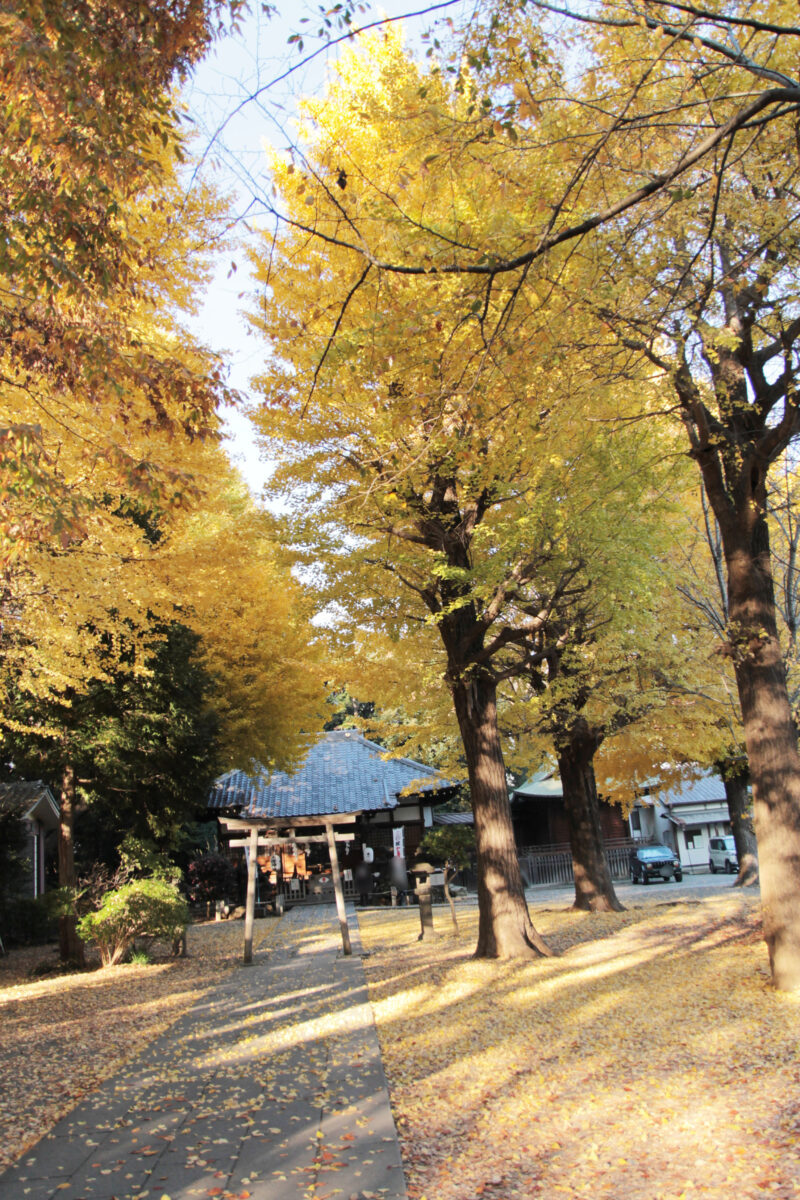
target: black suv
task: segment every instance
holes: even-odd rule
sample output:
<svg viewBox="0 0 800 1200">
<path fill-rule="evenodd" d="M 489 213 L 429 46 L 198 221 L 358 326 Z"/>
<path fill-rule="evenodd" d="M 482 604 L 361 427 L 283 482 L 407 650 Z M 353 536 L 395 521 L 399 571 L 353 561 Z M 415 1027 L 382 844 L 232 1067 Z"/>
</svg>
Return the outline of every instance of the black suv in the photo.
<svg viewBox="0 0 800 1200">
<path fill-rule="evenodd" d="M 647 884 L 653 879 L 662 879 L 667 882 L 671 875 L 677 883 L 683 879 L 680 861 L 671 849 L 664 845 L 656 844 L 642 846 L 631 850 L 629 862 L 631 882 Z"/>
</svg>

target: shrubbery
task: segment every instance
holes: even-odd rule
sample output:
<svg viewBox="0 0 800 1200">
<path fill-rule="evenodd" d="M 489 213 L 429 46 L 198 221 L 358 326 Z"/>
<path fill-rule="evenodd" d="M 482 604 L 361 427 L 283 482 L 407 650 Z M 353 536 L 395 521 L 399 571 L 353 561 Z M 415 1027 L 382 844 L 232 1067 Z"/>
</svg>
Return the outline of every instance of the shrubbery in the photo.
<svg viewBox="0 0 800 1200">
<path fill-rule="evenodd" d="M 99 909 L 82 917 L 78 924 L 78 932 L 83 941 L 94 941 L 99 949 L 103 966 L 115 965 L 124 959 L 137 937 L 152 942 L 157 940 L 175 942 L 182 934 L 188 920 L 188 911 L 186 903 L 172 883 L 163 878 L 136 879 L 105 895 Z"/>
<path fill-rule="evenodd" d="M 18 897 L 7 899 L 0 910 L 1 923 L 0 928 L 5 945 L 41 945 L 53 939 L 57 934 L 57 925 L 58 911 L 51 892 L 38 897 Z"/>
<path fill-rule="evenodd" d="M 210 853 L 194 859 L 189 864 L 187 875 L 188 895 L 193 904 L 225 899 L 233 896 L 236 889 L 236 869 L 228 859 L 218 853 Z"/>
</svg>

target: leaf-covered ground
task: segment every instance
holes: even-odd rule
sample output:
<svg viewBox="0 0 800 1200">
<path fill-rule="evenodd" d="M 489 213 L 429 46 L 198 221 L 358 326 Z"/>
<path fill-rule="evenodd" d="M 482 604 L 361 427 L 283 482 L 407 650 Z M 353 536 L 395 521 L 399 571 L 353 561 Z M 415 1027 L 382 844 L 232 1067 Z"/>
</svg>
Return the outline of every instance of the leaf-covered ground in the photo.
<svg viewBox="0 0 800 1200">
<path fill-rule="evenodd" d="M 478 912 L 460 910 L 461 939 L 451 937 L 446 909 L 435 913 L 439 939 L 420 944 L 417 910 L 389 910 L 360 917 L 371 996 L 403 1152 L 411 1200 L 507 1200 L 560 1197 L 659 1200 L 800 1197 L 800 1001 L 770 989 L 756 899 L 738 892 L 700 903 L 662 903 L 655 895 L 625 913 L 596 916 L 532 908 L 533 921 L 559 956 L 527 964 L 472 961 Z"/>
<path fill-rule="evenodd" d="M 178 1018 L 206 989 L 220 980 L 242 957 L 243 923 L 230 922 L 189 927 L 187 959 L 168 958 L 145 965 L 130 964 L 102 970 L 34 978 L 28 973 L 41 964 L 52 965 L 58 957 L 51 947 L 12 952 L 0 962 L 0 1170 L 10 1164 L 80 1100 Z M 257 921 L 254 946 L 273 936 L 279 922 Z"/>
</svg>

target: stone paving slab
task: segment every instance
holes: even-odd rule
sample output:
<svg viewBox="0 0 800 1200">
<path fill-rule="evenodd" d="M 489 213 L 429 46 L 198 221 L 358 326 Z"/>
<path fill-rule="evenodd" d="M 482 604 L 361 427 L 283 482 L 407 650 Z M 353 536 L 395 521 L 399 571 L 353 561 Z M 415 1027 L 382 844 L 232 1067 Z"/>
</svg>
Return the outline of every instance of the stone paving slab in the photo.
<svg viewBox="0 0 800 1200">
<path fill-rule="evenodd" d="M 343 957 L 335 908 L 322 905 L 291 909 L 282 918 L 275 942 L 256 953 L 254 966 L 237 968 L 119 1073 L 82 1102 L 0 1178 L 0 1200 L 202 1200 L 206 1197 L 218 1200 L 407 1200 L 401 1161 L 362 964 L 354 910 L 348 906 L 354 957 Z"/>
</svg>

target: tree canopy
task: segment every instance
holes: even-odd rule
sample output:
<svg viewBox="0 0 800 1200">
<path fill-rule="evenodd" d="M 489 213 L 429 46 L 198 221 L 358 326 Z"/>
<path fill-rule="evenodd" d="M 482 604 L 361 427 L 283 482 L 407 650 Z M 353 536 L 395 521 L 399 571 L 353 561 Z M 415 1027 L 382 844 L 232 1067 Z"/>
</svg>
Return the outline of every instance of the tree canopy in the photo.
<svg viewBox="0 0 800 1200">
<path fill-rule="evenodd" d="M 193 337 L 188 326 L 230 222 L 225 201 L 198 177 L 189 188 L 181 165 L 191 152 L 173 89 L 242 6 L 237 0 L 156 0 L 116 5 L 29 0 L 0 7 L 0 63 L 5 106 L 0 116 L 5 148 L 0 184 L 0 722 L 5 740 L 38 737 L 61 797 L 60 876 L 65 887 L 74 884 L 73 820 L 77 803 L 100 795 L 115 769 L 124 796 L 139 788 L 136 819 L 166 834 L 213 765 L 293 764 L 319 715 L 319 688 L 303 590 L 290 576 L 260 514 L 233 473 L 221 448 L 221 406 L 233 399 L 222 357 Z M 181 750 L 177 711 L 195 688 L 195 732 L 211 712 L 220 735 Z M 180 625 L 197 644 L 194 660 L 165 680 L 166 664 Z M 72 924 L 61 932 L 63 957 L 80 954 Z M 133 763 L 152 735 L 172 765 L 157 764 L 158 748 Z"/>
<path fill-rule="evenodd" d="M 526 381 L 514 394 L 515 411 L 526 406 L 532 436 L 541 412 L 554 430 L 553 407 L 530 403 L 531 360 L 578 373 L 589 349 L 598 377 L 617 398 L 648 372 L 662 403 L 654 407 L 649 386 L 641 387 L 640 418 L 673 414 L 681 425 L 721 531 L 730 608 L 726 633 L 741 704 L 761 854 L 766 938 L 777 986 L 800 986 L 800 926 L 794 901 L 800 881 L 800 760 L 777 627 L 766 515 L 769 471 L 800 432 L 795 386 L 798 327 L 793 287 L 796 153 L 793 121 L 800 94 L 792 74 L 797 33 L 784 3 L 727 7 L 719 13 L 682 5 L 635 6 L 622 3 L 571 14 L 552 5 L 533 6 L 586 29 L 574 46 L 563 40 L 549 16 L 504 9 L 471 26 L 459 56 L 414 73 L 391 48 L 392 36 L 372 45 L 371 80 L 347 57 L 340 73 L 348 85 L 308 110 L 322 133 L 313 152 L 302 126 L 292 163 L 274 166 L 277 195 L 270 207 L 287 233 L 275 239 L 282 273 L 288 266 L 279 249 L 294 238 L 295 259 L 325 251 L 328 266 L 319 276 L 337 290 L 336 304 L 309 309 L 295 323 L 295 338 L 317 346 L 301 407 L 304 418 L 318 411 L 313 398 L 327 371 L 355 374 L 379 343 L 385 354 L 371 363 L 370 403 L 379 387 L 403 388 L 393 334 L 405 328 L 403 367 L 417 396 L 421 362 L 435 368 L 451 396 L 460 387 L 485 426 L 487 381 Z M 404 287 L 418 323 L 385 323 Z M 555 323 L 564 347 L 520 363 L 521 345 L 542 352 Z M 562 426 L 548 449 L 574 464 Z M 409 536 L 402 519 L 385 513 L 385 530 L 393 537 Z M 464 605 L 456 586 L 438 626 L 458 623 L 449 602 Z M 379 445 L 374 459 L 400 480 L 403 474 Z M 453 527 L 475 529 L 475 503 L 465 526 L 460 508 Z M 280 283 L 265 271 L 265 303 Z M 302 371 L 278 385 L 290 397 Z M 459 451 L 470 457 L 469 435 L 461 427 Z M 440 435 L 440 427 L 427 427 L 426 446 Z M 419 415 L 406 411 L 409 426 L 420 430 Z M 466 566 L 454 555 L 445 571 Z M 409 400 L 393 394 L 393 412 Z"/>
<path fill-rule="evenodd" d="M 594 265 L 587 255 L 553 264 L 552 279 L 524 288 L 498 286 L 493 296 L 478 301 L 470 281 L 410 280 L 362 272 L 340 308 L 341 291 L 352 277 L 349 256 L 329 240 L 343 228 L 391 242 L 406 236 L 405 214 L 399 213 L 393 191 L 404 190 L 424 216 L 415 233 L 417 253 L 424 253 L 431 224 L 463 239 L 466 228 L 513 227 L 528 202 L 521 183 L 509 188 L 502 207 L 492 189 L 504 151 L 495 140 L 466 138 L 461 120 L 470 101 L 412 63 L 395 34 L 380 34 L 343 59 L 325 101 L 310 103 L 299 163 L 276 159 L 273 168 L 291 230 L 266 244 L 258 265 L 265 291 L 253 320 L 272 346 L 270 366 L 259 381 L 265 403 L 253 416 L 279 465 L 272 488 L 286 490 L 295 510 L 288 534 L 331 612 L 342 610 L 363 629 L 408 641 L 419 635 L 433 658 L 431 671 L 450 691 L 469 772 L 482 877 L 496 875 L 498 895 L 516 887 L 504 767 L 497 726 L 497 688 L 509 680 L 553 679 L 582 645 L 584 656 L 602 625 L 609 658 L 620 661 L 634 613 L 652 608 L 658 542 L 677 477 L 669 444 L 650 423 L 619 424 L 649 394 L 654 410 L 659 398 L 646 372 L 626 371 L 616 387 L 599 380 L 594 355 L 569 353 L 588 327 L 576 319 L 573 292 L 589 285 Z M 534 941 L 521 912 L 511 920 L 487 885 L 478 953 L 507 955 Z M 503 828 L 509 855 L 487 862 Z M 640 688 L 641 674 L 633 668 L 631 688 Z M 446 171 L 425 164 L 446 158 Z"/>
</svg>

